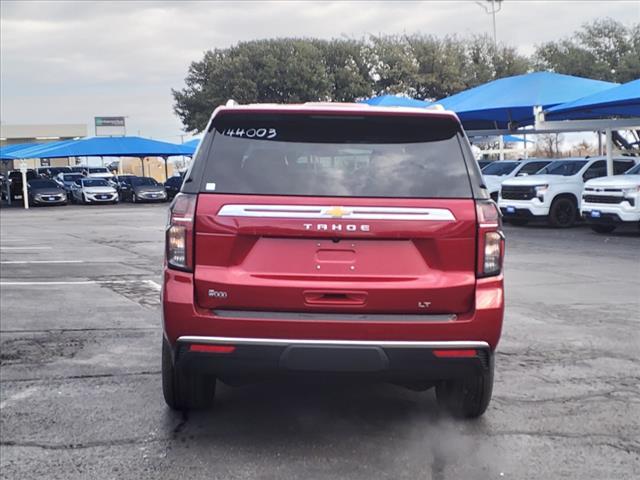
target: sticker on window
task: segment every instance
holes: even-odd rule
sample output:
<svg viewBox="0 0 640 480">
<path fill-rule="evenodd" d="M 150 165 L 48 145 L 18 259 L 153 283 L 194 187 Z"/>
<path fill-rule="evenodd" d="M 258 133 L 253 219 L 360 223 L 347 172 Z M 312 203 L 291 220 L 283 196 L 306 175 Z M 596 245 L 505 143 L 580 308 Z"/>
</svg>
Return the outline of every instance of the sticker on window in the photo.
<svg viewBox="0 0 640 480">
<path fill-rule="evenodd" d="M 228 128 L 221 133 L 226 136 L 246 138 L 268 139 L 272 139 L 277 136 L 277 132 L 275 128 Z"/>
<path fill-rule="evenodd" d="M 215 191 L 216 189 L 216 183 L 212 182 L 208 182 L 207 184 L 206 182 L 205 189 L 207 191 Z"/>
</svg>

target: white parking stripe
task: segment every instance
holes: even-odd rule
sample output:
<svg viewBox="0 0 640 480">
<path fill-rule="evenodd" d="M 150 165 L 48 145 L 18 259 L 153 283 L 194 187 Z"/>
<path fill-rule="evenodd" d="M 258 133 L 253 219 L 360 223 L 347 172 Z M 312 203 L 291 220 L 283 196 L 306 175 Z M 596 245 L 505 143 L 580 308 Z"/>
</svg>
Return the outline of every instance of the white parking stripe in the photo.
<svg viewBox="0 0 640 480">
<path fill-rule="evenodd" d="M 0 250 L 49 250 L 53 248 L 49 246 L 21 246 L 19 247 L 0 247 Z"/>
<path fill-rule="evenodd" d="M 156 282 L 152 280 L 146 280 L 145 282 L 151 286 L 158 291 L 161 291 L 162 289 L 161 285 Z"/>
<path fill-rule="evenodd" d="M 34 260 L 32 261 L 0 261 L 0 264 L 69 264 L 86 263 L 82 260 Z"/>
</svg>

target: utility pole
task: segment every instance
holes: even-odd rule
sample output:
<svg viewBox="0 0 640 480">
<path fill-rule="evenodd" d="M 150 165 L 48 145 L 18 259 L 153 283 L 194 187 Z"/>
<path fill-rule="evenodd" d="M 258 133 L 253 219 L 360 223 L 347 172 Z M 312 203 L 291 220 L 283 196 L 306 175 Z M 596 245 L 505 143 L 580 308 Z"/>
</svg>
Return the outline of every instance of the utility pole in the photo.
<svg viewBox="0 0 640 480">
<path fill-rule="evenodd" d="M 501 9 L 503 0 L 483 0 L 474 2 L 484 9 L 486 13 L 492 15 L 493 37 L 494 42 L 494 46 L 497 51 L 497 34 L 496 19 L 496 15 Z M 489 8 L 485 3 L 490 3 L 491 5 Z"/>
</svg>

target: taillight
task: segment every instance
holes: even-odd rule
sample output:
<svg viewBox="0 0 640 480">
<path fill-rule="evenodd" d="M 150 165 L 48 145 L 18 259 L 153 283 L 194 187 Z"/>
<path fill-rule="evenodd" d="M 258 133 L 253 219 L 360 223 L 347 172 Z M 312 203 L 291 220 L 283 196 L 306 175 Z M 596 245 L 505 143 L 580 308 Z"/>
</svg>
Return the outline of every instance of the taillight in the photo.
<svg viewBox="0 0 640 480">
<path fill-rule="evenodd" d="M 495 202 L 488 200 L 486 201 L 477 201 L 476 205 L 478 224 L 478 251 L 477 274 L 480 277 L 493 276 L 501 273 L 504 254 L 504 236 L 502 231 L 501 216 L 500 212 Z"/>
<path fill-rule="evenodd" d="M 194 240 L 193 231 L 196 202 L 196 195 L 180 193 L 176 196 L 169 213 L 169 220 L 166 235 L 166 249 L 167 263 L 169 267 L 189 271 L 193 271 L 193 246 Z"/>
</svg>

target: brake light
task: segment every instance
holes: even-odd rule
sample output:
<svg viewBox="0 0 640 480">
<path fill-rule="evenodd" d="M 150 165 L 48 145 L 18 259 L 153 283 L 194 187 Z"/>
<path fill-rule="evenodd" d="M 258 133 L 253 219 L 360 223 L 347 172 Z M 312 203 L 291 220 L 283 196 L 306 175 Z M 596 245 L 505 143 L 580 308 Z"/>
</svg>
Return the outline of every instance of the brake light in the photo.
<svg viewBox="0 0 640 480">
<path fill-rule="evenodd" d="M 228 345 L 220 345 L 198 344 L 190 344 L 190 352 L 216 353 L 233 353 L 237 347 Z"/>
<path fill-rule="evenodd" d="M 504 254 L 504 236 L 502 231 L 501 216 L 500 212 L 495 202 L 488 200 L 486 201 L 477 201 L 476 205 L 478 224 L 478 231 L 477 276 L 482 277 L 493 276 L 501 273 Z"/>
<path fill-rule="evenodd" d="M 434 350 L 433 353 L 436 357 L 441 358 L 468 358 L 477 356 L 477 351 L 474 349 L 444 349 L 442 350 Z"/>
<path fill-rule="evenodd" d="M 196 199 L 195 195 L 180 193 L 176 196 L 169 213 L 169 221 L 167 226 L 166 241 L 166 249 L 167 263 L 169 267 L 189 271 L 193 270 L 194 219 L 195 215 Z"/>
</svg>

